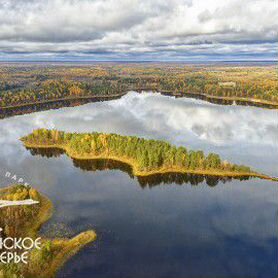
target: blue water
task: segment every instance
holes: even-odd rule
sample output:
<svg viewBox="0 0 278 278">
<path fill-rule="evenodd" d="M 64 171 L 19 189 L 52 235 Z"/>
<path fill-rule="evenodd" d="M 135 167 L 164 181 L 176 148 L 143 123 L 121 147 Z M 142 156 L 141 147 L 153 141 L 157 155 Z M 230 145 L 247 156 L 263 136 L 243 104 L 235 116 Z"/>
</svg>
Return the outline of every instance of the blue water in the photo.
<svg viewBox="0 0 278 278">
<path fill-rule="evenodd" d="M 219 153 L 223 159 L 248 165 L 260 172 L 278 176 L 278 144 L 277 111 L 245 106 L 220 106 L 190 99 L 176 99 L 156 94 L 137 94 L 132 92 L 120 99 L 102 103 L 93 103 L 78 107 L 67 108 L 4 119 L 0 121 L 1 146 L 0 153 L 0 185 L 5 186 L 13 182 L 3 175 L 8 170 L 46 194 L 53 201 L 55 208 L 53 218 L 43 229 L 43 233 L 48 234 L 58 229 L 66 235 L 73 236 L 87 229 L 95 229 L 98 236 L 97 241 L 89 245 L 67 262 L 58 274 L 58 277 L 118 277 L 217 278 L 275 278 L 278 274 L 278 183 L 256 179 L 244 181 L 232 180 L 224 183 L 220 181 L 216 186 L 212 187 L 203 182 L 196 185 L 187 184 L 160 184 L 142 187 L 139 182 L 120 170 L 106 170 L 91 172 L 74 167 L 73 162 L 65 155 L 55 158 L 47 158 L 33 155 L 22 146 L 18 138 L 39 127 L 55 128 L 70 131 L 99 131 L 133 135 L 167 140 L 173 143 L 195 149 L 202 149 L 207 153 L 211 151 Z"/>
</svg>

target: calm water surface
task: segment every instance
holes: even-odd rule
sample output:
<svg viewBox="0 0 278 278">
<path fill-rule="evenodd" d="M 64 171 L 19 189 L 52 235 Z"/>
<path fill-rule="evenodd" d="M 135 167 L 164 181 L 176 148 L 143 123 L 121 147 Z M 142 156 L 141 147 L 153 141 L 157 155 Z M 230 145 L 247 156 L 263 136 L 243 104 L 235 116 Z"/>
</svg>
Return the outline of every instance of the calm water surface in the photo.
<svg viewBox="0 0 278 278">
<path fill-rule="evenodd" d="M 49 158 L 38 155 L 33 156 L 30 151 L 26 150 L 18 139 L 38 127 L 55 128 L 67 131 L 108 132 L 167 140 L 174 144 L 181 145 L 194 149 L 202 149 L 207 153 L 211 151 L 219 153 L 223 159 L 248 165 L 261 172 L 278 177 L 278 111 L 252 107 L 232 106 L 220 106 L 193 99 L 176 99 L 158 94 L 137 94 L 132 92 L 118 100 L 87 104 L 82 106 L 42 112 L 0 120 L 1 147 L 0 152 L 0 183 L 3 187 L 13 182 L 2 175 L 7 171 L 17 175 L 50 197 L 55 206 L 55 212 L 50 222 L 44 227 L 43 232 L 49 235 L 60 233 L 71 236 L 87 229 L 95 229 L 98 235 L 98 241 L 85 248 L 68 262 L 59 273 L 58 277 L 117 277 L 217 278 L 251 278 L 256 277 L 273 278 L 278 276 L 278 183 L 254 179 L 243 181 L 236 180 L 213 183 L 197 178 L 177 179 L 177 177 L 157 177 L 152 181 L 143 182 L 132 177 L 126 168 L 103 161 L 93 165 L 80 165 L 64 155 Z"/>
</svg>

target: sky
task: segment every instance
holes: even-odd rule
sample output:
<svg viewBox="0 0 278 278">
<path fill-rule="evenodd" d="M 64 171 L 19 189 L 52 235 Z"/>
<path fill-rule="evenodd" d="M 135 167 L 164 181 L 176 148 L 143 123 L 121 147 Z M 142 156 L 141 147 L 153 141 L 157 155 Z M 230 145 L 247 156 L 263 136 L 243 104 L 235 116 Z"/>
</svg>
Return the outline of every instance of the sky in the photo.
<svg viewBox="0 0 278 278">
<path fill-rule="evenodd" d="M 278 0 L 113 0 L 0 0 L 0 61 L 15 60 L 29 60 L 110 61 L 166 61 L 255 60 L 277 60 L 278 24 Z"/>
</svg>

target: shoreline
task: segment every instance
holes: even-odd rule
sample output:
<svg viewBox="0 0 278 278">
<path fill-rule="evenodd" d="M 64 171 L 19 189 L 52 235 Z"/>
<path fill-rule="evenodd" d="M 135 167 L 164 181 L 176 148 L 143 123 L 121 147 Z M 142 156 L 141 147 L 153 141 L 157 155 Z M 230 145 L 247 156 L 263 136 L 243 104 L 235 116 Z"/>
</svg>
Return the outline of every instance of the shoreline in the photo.
<svg viewBox="0 0 278 278">
<path fill-rule="evenodd" d="M 70 259 L 84 247 L 88 244 L 94 242 L 98 236 L 94 230 L 89 230 L 81 232 L 70 238 L 66 237 L 49 237 L 40 232 L 42 226 L 53 216 L 54 208 L 52 201 L 46 196 L 38 192 L 38 203 L 34 204 L 38 210 L 37 214 L 31 214 L 35 210 L 29 207 L 27 212 L 24 205 L 10 207 L 8 208 L 2 208 L 2 212 L 7 212 L 2 217 L 1 221 L 8 227 L 5 231 L 7 237 L 20 237 L 41 238 L 41 243 L 42 245 L 40 249 L 35 248 L 29 251 L 29 260 L 27 265 L 20 263 L 19 262 L 17 271 L 21 274 L 20 277 L 38 277 L 54 277 L 59 270 L 63 267 L 66 262 Z M 0 194 L 8 194 L 16 184 L 13 184 L 0 189 Z M 15 229 L 18 218 L 15 217 L 20 214 L 19 221 L 25 220 L 21 226 L 19 232 Z M 6 269 L 2 266 L 0 269 L 0 274 L 6 274 Z M 42 256 L 45 252 L 50 255 L 44 258 Z M 8 266 L 7 271 L 13 271 Z M 14 272 L 8 274 L 18 274 L 17 272 L 13 273 Z M 8 215 L 7 223 L 5 222 L 7 218 L 6 215 Z M 7 278 L 12 276 L 3 276 Z M 19 212 L 26 212 L 24 214 Z"/>
<path fill-rule="evenodd" d="M 6 109 L 11 109 L 20 108 L 28 106 L 44 104 L 53 103 L 61 101 L 75 101 L 79 100 L 96 99 L 111 99 L 124 96 L 127 92 L 122 93 L 109 95 L 97 95 L 87 96 L 69 97 L 54 99 L 52 99 L 35 102 L 26 103 L 13 105 L 5 106 L 0 106 L 0 111 Z"/>
<path fill-rule="evenodd" d="M 201 93 L 193 93 L 191 92 L 187 94 L 188 96 L 186 97 L 190 97 L 191 95 L 200 96 L 207 98 L 208 100 L 206 100 L 204 101 L 209 101 L 210 98 L 211 99 L 217 100 L 235 101 L 244 102 L 248 104 L 261 105 L 272 106 L 277 107 L 273 109 L 278 109 L 278 104 L 277 102 L 273 102 L 266 100 L 256 99 L 252 98 L 236 97 L 238 96 L 231 97 L 217 96 Z M 184 95 L 180 95 L 180 97 L 186 96 Z M 270 109 L 271 109 L 271 107 L 267 108 Z M 241 104 L 237 104 L 235 105 L 239 105 Z M 264 108 L 263 106 L 262 108 Z M 178 96 L 179 98 L 179 95 Z"/>
<path fill-rule="evenodd" d="M 89 99 L 95 100 L 99 100 L 103 99 L 104 101 L 109 99 L 120 98 L 125 95 L 130 91 L 134 91 L 140 93 L 144 91 L 151 91 L 156 93 L 160 93 L 163 95 L 172 96 L 176 98 L 181 98 L 183 97 L 188 98 L 201 99 L 208 102 L 213 102 L 209 100 L 234 102 L 241 102 L 251 106 L 261 107 L 267 109 L 278 109 L 278 103 L 266 100 L 260 99 L 239 97 L 235 96 L 230 97 L 222 96 L 216 96 L 203 93 L 187 92 L 189 93 L 177 93 L 169 91 L 163 90 L 159 90 L 148 88 L 139 88 L 135 89 L 130 89 L 129 91 L 121 93 L 108 95 L 95 95 L 87 96 L 69 97 L 39 101 L 6 106 L 0 106 L 0 112 L 7 110 L 9 110 L 31 106 L 44 104 L 48 104 L 57 102 L 66 101 L 91 100 Z M 240 105 L 241 103 L 237 104 L 235 105 Z"/>
<path fill-rule="evenodd" d="M 156 91 L 152 90 L 155 92 L 161 93 L 162 95 L 173 96 L 177 98 L 181 98 L 184 97 L 189 98 L 200 99 L 211 103 L 215 103 L 210 100 L 234 102 L 239 102 L 240 102 L 248 104 L 248 105 L 262 108 L 271 109 L 278 109 L 278 103 L 276 102 L 272 102 L 267 100 L 251 98 L 247 98 L 234 96 L 230 97 L 222 96 L 218 96 L 202 93 L 191 92 L 185 93 L 174 93 L 176 92 L 171 93 L 171 91 Z M 237 104 L 235 105 L 241 105 L 241 103 Z M 140 90 L 143 91 L 149 91 L 147 90 Z M 218 104 L 221 105 L 226 105 L 224 104 Z"/>
<path fill-rule="evenodd" d="M 49 149 L 56 148 L 64 151 L 66 155 L 72 159 L 81 160 L 89 160 L 108 159 L 113 160 L 127 164 L 131 167 L 133 175 L 139 177 L 145 177 L 160 174 L 177 173 L 184 174 L 203 175 L 221 177 L 250 177 L 263 179 L 273 181 L 278 181 L 278 178 L 273 177 L 266 175 L 254 172 L 235 172 L 203 170 L 199 170 L 181 169 L 176 167 L 170 168 L 162 168 L 154 170 L 146 171 L 139 170 L 135 162 L 130 159 L 125 158 L 121 158 L 114 156 L 106 156 L 102 155 L 96 156 L 82 156 L 72 153 L 68 147 L 61 145 L 57 144 L 45 145 L 30 143 L 23 141 L 23 145 L 27 148 L 42 149 Z"/>
</svg>

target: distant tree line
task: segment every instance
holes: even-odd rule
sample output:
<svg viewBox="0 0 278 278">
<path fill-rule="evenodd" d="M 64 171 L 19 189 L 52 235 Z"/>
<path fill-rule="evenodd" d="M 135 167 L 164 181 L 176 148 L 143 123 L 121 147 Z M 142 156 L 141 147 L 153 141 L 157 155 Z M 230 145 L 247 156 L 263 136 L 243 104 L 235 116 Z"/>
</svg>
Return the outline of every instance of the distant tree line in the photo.
<svg viewBox="0 0 278 278">
<path fill-rule="evenodd" d="M 42 101 L 59 99 L 83 96 L 104 95 L 109 95 L 122 92 L 122 88 L 116 83 L 110 83 L 106 81 L 101 81 L 90 84 L 88 83 L 80 83 L 80 82 L 48 80 L 38 84 L 35 88 L 30 88 L 12 92 L 13 91 L 8 91 L 0 93 L 0 106 L 7 106 L 38 102 Z"/>
<path fill-rule="evenodd" d="M 255 67 L 238 68 L 234 67 L 189 67 L 158 65 L 160 66 L 134 65 L 119 65 L 109 66 L 101 65 L 95 68 L 86 67 L 60 68 L 46 68 L 39 71 L 32 68 L 25 71 L 14 68 L 8 68 L 6 73 L 1 75 L 0 70 L 0 107 L 5 106 L 71 97 L 103 95 L 108 95 L 120 93 L 124 91 L 144 89 L 159 91 L 166 91 L 170 94 L 176 94 L 185 95 L 188 93 L 201 93 L 209 95 L 227 97 L 238 97 L 250 99 L 265 100 L 272 102 L 278 102 L 278 79 L 277 74 L 272 67 L 263 67 L 259 68 Z"/>
</svg>

